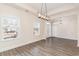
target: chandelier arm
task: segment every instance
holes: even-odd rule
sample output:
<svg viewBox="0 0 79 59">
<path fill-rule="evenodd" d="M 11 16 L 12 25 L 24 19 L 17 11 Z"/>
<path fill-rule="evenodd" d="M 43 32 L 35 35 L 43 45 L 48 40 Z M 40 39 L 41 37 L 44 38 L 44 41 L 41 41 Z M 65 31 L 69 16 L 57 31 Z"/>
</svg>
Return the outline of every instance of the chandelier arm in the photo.
<svg viewBox="0 0 79 59">
<path fill-rule="evenodd" d="M 48 20 L 47 16 L 48 18 L 47 13 L 47 7 L 46 3 L 42 3 L 41 5 L 41 9 L 39 15 L 37 16 L 41 19 L 48 21 Z"/>
<path fill-rule="evenodd" d="M 46 3 L 45 3 L 46 15 L 45 15 L 47 18 L 47 7 Z"/>
<path fill-rule="evenodd" d="M 42 2 L 41 8 L 41 12 L 39 13 L 43 14 L 42 11 L 43 7 L 43 3 Z"/>
</svg>

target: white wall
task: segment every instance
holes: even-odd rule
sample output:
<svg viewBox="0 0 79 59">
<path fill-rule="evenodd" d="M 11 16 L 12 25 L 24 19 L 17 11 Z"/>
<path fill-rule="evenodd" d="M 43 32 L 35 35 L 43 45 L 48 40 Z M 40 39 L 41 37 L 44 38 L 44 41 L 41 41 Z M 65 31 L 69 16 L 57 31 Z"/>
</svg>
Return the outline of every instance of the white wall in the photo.
<svg viewBox="0 0 79 59">
<path fill-rule="evenodd" d="M 43 21 L 41 21 L 40 35 L 39 36 L 34 36 L 34 34 L 33 34 L 33 24 L 35 20 L 37 20 L 37 18 L 34 16 L 24 11 L 23 11 L 16 8 L 14 8 L 10 6 L 4 5 L 4 4 L 0 4 L 0 16 L 16 16 L 20 18 L 20 25 L 21 25 L 20 34 L 19 38 L 15 40 L 9 40 L 9 41 L 0 41 L 0 52 L 5 51 L 5 50 L 12 49 L 12 48 L 15 48 L 19 46 L 22 46 L 22 45 L 28 44 L 28 43 L 31 43 L 36 41 L 38 41 L 42 39 L 43 29 L 44 27 L 43 27 Z M 0 35 L 1 36 L 1 34 Z M 0 32 L 1 33 L 1 32 Z"/>
<path fill-rule="evenodd" d="M 58 25 L 55 24 L 51 26 L 54 26 L 52 27 L 53 31 L 52 29 L 53 33 L 52 32 L 53 36 L 59 37 L 62 38 L 66 38 L 70 39 L 77 40 L 77 47 L 79 47 L 79 8 L 75 8 L 75 9 L 70 10 L 57 13 L 51 16 L 51 18 L 52 20 L 57 19 L 61 17 L 62 17 L 63 23 Z M 53 12 L 53 11 L 52 10 L 52 12 Z"/>
<path fill-rule="evenodd" d="M 53 32 L 52 34 L 54 35 L 52 36 L 63 38 L 72 39 L 76 40 L 77 39 L 76 35 L 77 23 L 77 15 L 68 15 L 70 16 L 65 16 L 57 18 L 56 20 L 60 20 L 61 21 L 54 22 L 52 26 L 53 30 L 52 28 Z M 54 20 L 55 20 L 55 19 L 54 18 Z"/>
</svg>

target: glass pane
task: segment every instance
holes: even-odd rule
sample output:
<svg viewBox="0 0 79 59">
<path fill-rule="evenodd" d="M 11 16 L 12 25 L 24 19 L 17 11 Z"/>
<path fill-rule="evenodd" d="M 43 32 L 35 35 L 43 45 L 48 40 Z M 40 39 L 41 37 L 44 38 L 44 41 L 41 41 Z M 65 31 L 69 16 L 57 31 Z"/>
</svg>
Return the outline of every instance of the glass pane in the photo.
<svg viewBox="0 0 79 59">
<path fill-rule="evenodd" d="M 18 27 L 19 29 L 18 23 L 19 25 L 19 19 L 18 21 L 17 17 L 11 16 L 7 16 L 9 17 L 6 16 L 4 17 L 2 17 L 1 20 L 2 33 L 2 40 L 8 40 L 17 38 L 18 34 L 18 29 L 19 31 Z"/>
<path fill-rule="evenodd" d="M 36 20 L 34 23 L 34 35 L 40 35 L 40 20 Z"/>
</svg>

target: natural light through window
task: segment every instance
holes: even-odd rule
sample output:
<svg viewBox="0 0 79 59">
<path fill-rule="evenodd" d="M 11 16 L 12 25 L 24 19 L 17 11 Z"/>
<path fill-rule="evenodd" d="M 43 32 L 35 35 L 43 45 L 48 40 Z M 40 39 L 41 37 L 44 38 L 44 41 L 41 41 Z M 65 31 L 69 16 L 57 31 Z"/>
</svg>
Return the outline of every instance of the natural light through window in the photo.
<svg viewBox="0 0 79 59">
<path fill-rule="evenodd" d="M 7 40 L 16 39 L 18 35 L 19 25 L 19 21 L 17 17 L 13 16 L 5 16 L 1 18 L 1 23 L 2 35 L 2 40 Z"/>
</svg>

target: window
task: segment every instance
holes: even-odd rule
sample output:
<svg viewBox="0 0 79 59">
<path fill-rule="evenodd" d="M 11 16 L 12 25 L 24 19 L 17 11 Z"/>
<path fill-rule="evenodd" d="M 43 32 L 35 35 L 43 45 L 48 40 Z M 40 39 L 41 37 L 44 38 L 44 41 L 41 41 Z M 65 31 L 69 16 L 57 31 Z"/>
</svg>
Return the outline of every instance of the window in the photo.
<svg viewBox="0 0 79 59">
<path fill-rule="evenodd" d="M 40 35 L 40 20 L 38 18 L 34 23 L 34 35 Z"/>
<path fill-rule="evenodd" d="M 1 26 L 2 32 L 1 30 L 2 34 L 2 37 L 1 35 L 2 39 L 3 40 L 8 40 L 15 39 L 19 36 L 18 35 L 19 30 L 18 32 L 19 28 L 19 21 L 17 17 L 15 16 L 5 16 L 1 17 Z"/>
</svg>

